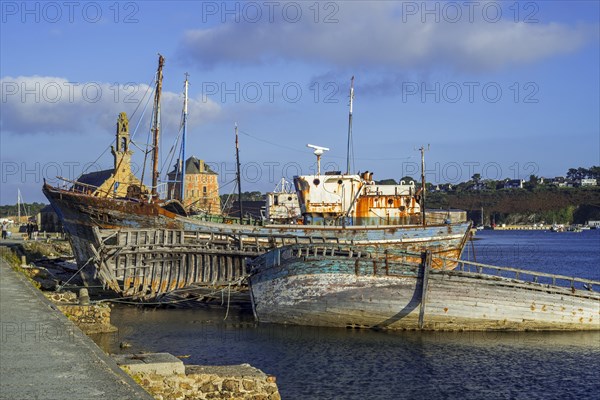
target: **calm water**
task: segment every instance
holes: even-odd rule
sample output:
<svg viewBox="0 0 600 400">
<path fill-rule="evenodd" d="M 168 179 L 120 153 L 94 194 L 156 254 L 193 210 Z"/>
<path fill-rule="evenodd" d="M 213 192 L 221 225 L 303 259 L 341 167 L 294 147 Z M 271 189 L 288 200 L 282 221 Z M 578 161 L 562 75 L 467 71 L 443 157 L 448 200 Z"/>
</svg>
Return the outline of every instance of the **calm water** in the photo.
<svg viewBox="0 0 600 400">
<path fill-rule="evenodd" d="M 600 392 L 600 332 L 544 333 L 398 332 L 390 332 L 267 325 L 255 325 L 250 310 L 230 309 L 228 318 L 224 322 L 225 310 L 221 308 L 185 310 L 145 309 L 118 307 L 113 310 L 113 322 L 121 329 L 118 334 L 96 337 L 105 350 L 119 352 L 118 344 L 124 340 L 134 345 L 126 351 L 169 352 L 176 355 L 189 355 L 185 362 L 189 364 L 230 364 L 249 363 L 276 377 L 283 399 L 391 399 L 442 398 L 481 399 L 514 398 L 531 399 L 596 398 Z M 577 276 L 600 280 L 600 230 L 577 233 L 517 232 L 478 232 L 475 244 L 477 261 Z"/>
</svg>

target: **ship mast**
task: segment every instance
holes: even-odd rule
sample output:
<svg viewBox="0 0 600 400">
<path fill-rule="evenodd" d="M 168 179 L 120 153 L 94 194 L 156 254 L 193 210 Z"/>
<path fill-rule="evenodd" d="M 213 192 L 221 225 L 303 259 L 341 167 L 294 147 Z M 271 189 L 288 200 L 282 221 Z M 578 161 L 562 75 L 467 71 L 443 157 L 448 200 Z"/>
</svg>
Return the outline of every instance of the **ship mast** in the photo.
<svg viewBox="0 0 600 400">
<path fill-rule="evenodd" d="M 421 201 L 420 208 L 421 206 L 422 223 L 424 227 L 426 224 L 425 200 L 426 196 L 426 192 L 425 171 L 425 163 L 424 154 L 426 150 L 429 150 L 429 144 L 426 149 L 423 145 L 419 149 L 421 153 L 421 177 L 422 181 L 421 196 Z"/>
<path fill-rule="evenodd" d="M 239 212 L 240 224 L 243 224 L 243 216 L 242 201 L 241 180 L 240 165 L 239 152 L 238 129 L 237 122 L 235 125 L 235 141 L 236 153 L 237 175 L 238 197 L 239 208 Z"/>
<path fill-rule="evenodd" d="M 346 174 L 349 175 L 351 168 L 351 162 L 352 140 L 352 114 L 353 110 L 354 88 L 353 86 L 354 82 L 354 76 L 352 76 L 351 81 L 350 93 L 349 112 L 348 134 L 347 153 L 347 169 Z"/>
<path fill-rule="evenodd" d="M 162 77 L 163 79 L 162 71 L 164 64 L 164 57 L 159 54 L 159 62 L 156 81 L 156 89 L 154 103 L 154 118 L 152 132 L 153 130 L 153 153 L 152 176 L 152 188 L 151 186 L 152 201 L 156 201 L 158 198 L 158 192 L 157 192 L 159 173 L 158 169 L 159 161 L 159 144 L 160 122 L 160 99 L 162 87 Z"/>
<path fill-rule="evenodd" d="M 186 141 L 187 122 L 188 106 L 188 75 L 186 72 L 185 77 L 186 77 L 184 85 L 184 98 L 183 121 L 182 146 L 181 149 L 181 159 L 180 163 L 181 167 L 181 176 L 180 199 L 183 204 L 184 203 L 185 195 L 185 187 L 186 155 L 185 149 Z"/>
<path fill-rule="evenodd" d="M 17 198 L 18 217 L 17 222 L 19 225 L 21 222 L 21 196 L 20 189 L 18 189 Z"/>
</svg>

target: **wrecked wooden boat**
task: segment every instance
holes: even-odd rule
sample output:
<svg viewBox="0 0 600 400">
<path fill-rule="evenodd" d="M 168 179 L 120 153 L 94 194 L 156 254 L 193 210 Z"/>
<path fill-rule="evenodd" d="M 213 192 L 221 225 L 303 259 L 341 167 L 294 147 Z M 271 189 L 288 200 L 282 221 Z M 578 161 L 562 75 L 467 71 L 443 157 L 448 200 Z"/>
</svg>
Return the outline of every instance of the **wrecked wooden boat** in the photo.
<svg viewBox="0 0 600 400">
<path fill-rule="evenodd" d="M 429 250 L 423 253 L 397 252 L 394 260 L 376 258 L 353 247 L 326 245 L 292 245 L 273 250 L 253 260 L 250 266 L 250 286 L 255 316 L 260 322 L 286 324 L 355 328 L 385 329 L 464 330 L 600 330 L 600 282 L 544 273 L 473 263 L 443 256 Z"/>
<path fill-rule="evenodd" d="M 131 172 L 132 146 L 127 115 L 123 112 L 118 116 L 115 144 L 112 149 L 115 168 L 85 174 L 75 181 L 64 180 L 71 186 L 57 187 L 44 183 L 43 192 L 57 213 L 69 237 L 79 267 L 86 282 L 95 282 L 95 278 L 121 295 L 147 300 L 180 288 L 201 286 L 211 289 L 238 283 L 242 275 L 240 268 L 250 259 L 278 247 L 291 244 L 332 243 L 358 246 L 375 257 L 388 257 L 387 249 L 421 250 L 425 248 L 449 247 L 463 249 L 470 226 L 464 219 L 452 220 L 445 211 L 425 216 L 422 195 L 413 181 L 390 185 L 376 184 L 371 173 L 356 174 L 320 171 L 320 158 L 325 148 L 314 146 L 319 167 L 316 175 L 294 177 L 297 195 L 278 194 L 293 203 L 298 197 L 302 217 L 299 222 L 296 213 L 291 217 L 297 224 L 246 225 L 242 219 L 217 222 L 205 215 L 189 215 L 181 198 L 161 199 L 157 190 L 159 183 L 158 162 L 160 98 L 164 58 L 160 55 L 156 81 L 152 130 L 152 183 L 147 186 Z M 171 191 L 181 195 L 186 192 L 182 178 L 181 189 Z M 172 177 L 185 175 L 184 163 L 177 162 L 184 169 Z M 254 247 L 248 252 L 248 242 Z M 203 273 L 210 270 L 208 279 Z M 230 267 L 238 272 L 229 273 Z"/>
<path fill-rule="evenodd" d="M 284 226 L 267 232 L 258 227 L 253 233 L 246 229 L 239 230 L 235 227 L 214 229 L 198 228 L 191 230 L 155 229 L 109 229 L 91 228 L 95 239 L 88 243 L 94 273 L 104 286 L 125 297 L 141 300 L 154 300 L 177 290 L 183 295 L 193 294 L 208 298 L 210 293 L 219 293 L 223 290 L 241 292 L 247 291 L 247 262 L 275 248 L 292 245 L 309 245 L 313 244 L 353 246 L 356 251 L 369 255 L 373 259 L 391 260 L 406 256 L 397 254 L 399 249 L 417 251 L 428 247 L 450 257 L 460 255 L 469 234 L 469 223 L 464 223 L 456 230 L 456 226 L 396 227 L 391 231 L 387 228 L 348 227 L 342 231 L 335 227 L 313 226 L 310 230 L 296 231 L 294 225 Z M 442 267 L 449 268 L 453 267 L 448 264 Z"/>
</svg>

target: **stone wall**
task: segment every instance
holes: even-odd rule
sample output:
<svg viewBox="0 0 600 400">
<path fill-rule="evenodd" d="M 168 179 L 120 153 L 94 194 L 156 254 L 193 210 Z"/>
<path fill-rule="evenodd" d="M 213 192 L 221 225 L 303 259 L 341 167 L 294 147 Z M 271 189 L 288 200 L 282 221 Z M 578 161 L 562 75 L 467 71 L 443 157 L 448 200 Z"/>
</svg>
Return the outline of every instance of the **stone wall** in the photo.
<svg viewBox="0 0 600 400">
<path fill-rule="evenodd" d="M 134 379 L 157 400 L 228 399 L 259 400 L 281 400 L 275 377 L 266 374 L 258 369 L 246 364 L 227 366 L 210 366 L 184 365 L 180 360 L 167 353 L 158 353 L 154 354 L 124 355 L 113 356 L 122 369 L 129 373 Z"/>
<path fill-rule="evenodd" d="M 113 332 L 117 331 L 116 327 L 112 325 L 110 320 L 111 310 L 110 306 L 106 304 L 84 305 L 78 305 L 77 294 L 70 292 L 44 292 L 44 295 L 54 303 L 60 311 L 64 314 L 82 330 L 85 334 Z"/>
</svg>

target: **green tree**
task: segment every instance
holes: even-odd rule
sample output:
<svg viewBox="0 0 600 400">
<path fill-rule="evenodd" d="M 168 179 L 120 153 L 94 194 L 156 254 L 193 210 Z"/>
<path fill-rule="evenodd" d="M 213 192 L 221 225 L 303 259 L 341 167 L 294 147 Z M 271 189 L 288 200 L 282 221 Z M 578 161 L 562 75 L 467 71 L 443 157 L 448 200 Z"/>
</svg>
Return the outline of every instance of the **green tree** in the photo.
<svg viewBox="0 0 600 400">
<path fill-rule="evenodd" d="M 385 179 L 374 182 L 379 185 L 396 185 L 397 183 L 394 179 L 388 178 L 389 179 Z"/>
</svg>

